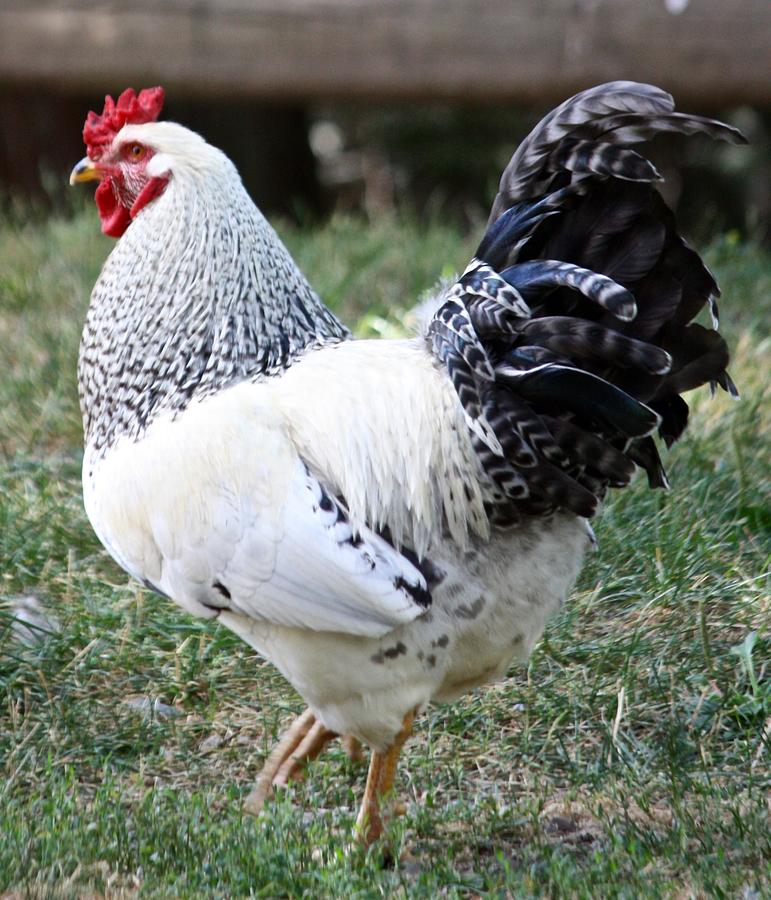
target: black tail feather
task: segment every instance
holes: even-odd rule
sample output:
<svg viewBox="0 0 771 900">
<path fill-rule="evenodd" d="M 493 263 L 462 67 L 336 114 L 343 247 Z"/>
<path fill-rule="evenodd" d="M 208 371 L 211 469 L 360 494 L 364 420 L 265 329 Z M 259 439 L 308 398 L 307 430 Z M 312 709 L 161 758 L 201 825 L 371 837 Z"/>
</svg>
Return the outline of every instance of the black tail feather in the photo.
<svg viewBox="0 0 771 900">
<path fill-rule="evenodd" d="M 547 162 L 547 167 L 557 172 L 561 169 L 617 178 L 624 180 L 648 182 L 662 179 L 652 164 L 634 150 L 608 143 L 591 140 L 564 140 L 550 156 Z"/>
<path fill-rule="evenodd" d="M 716 329 L 718 285 L 695 251 L 678 234 L 675 218 L 655 188 L 659 172 L 634 146 L 660 133 L 701 134 L 739 144 L 745 140 L 738 131 L 717 121 L 675 112 L 672 96 L 653 86 L 628 81 L 597 86 L 568 100 L 543 119 L 517 149 L 504 173 L 478 253 L 428 328 L 435 354 L 447 366 L 472 430 L 474 447 L 491 482 L 488 511 L 495 524 L 517 521 L 522 515 L 543 515 L 560 508 L 591 516 L 608 486 L 627 485 L 636 465 L 644 469 L 652 487 L 668 485 L 653 433 L 656 429 L 667 447 L 680 437 L 688 421 L 688 407 L 680 394 L 705 383 L 738 395 L 727 372 L 728 348 L 716 331 L 691 322 L 707 306 Z"/>
<path fill-rule="evenodd" d="M 623 368 L 638 368 L 653 374 L 661 374 L 670 370 L 671 362 L 669 354 L 657 346 L 625 336 L 617 331 L 580 318 L 559 316 L 546 316 L 527 320 L 519 324 L 518 331 L 530 342 L 539 344 L 559 354 Z"/>
<path fill-rule="evenodd" d="M 643 469 L 647 474 L 650 487 L 666 489 L 670 486 L 654 440 L 649 436 L 631 444 L 627 449 L 626 453 L 629 458 Z"/>
<path fill-rule="evenodd" d="M 622 486 L 628 484 L 635 471 L 635 465 L 619 450 L 597 435 L 566 420 L 542 416 L 542 419 L 552 433 L 566 456 L 574 466 L 592 471 L 601 480 L 613 486 Z"/>
<path fill-rule="evenodd" d="M 550 365 L 546 365 L 527 371 L 520 371 L 507 367 L 496 367 L 497 379 L 537 408 L 550 412 L 571 412 L 584 427 L 594 427 L 602 432 L 619 434 L 628 437 L 639 437 L 651 434 L 660 424 L 661 418 L 655 411 L 603 379 L 581 369 Z"/>
<path fill-rule="evenodd" d="M 558 287 L 565 287 L 577 291 L 618 318 L 626 321 L 634 319 L 637 311 L 634 296 L 625 288 L 609 277 L 570 263 L 547 259 L 530 261 L 509 267 L 501 272 L 501 277 L 516 289 L 526 302 L 532 306 L 545 292 L 549 292 Z"/>
</svg>

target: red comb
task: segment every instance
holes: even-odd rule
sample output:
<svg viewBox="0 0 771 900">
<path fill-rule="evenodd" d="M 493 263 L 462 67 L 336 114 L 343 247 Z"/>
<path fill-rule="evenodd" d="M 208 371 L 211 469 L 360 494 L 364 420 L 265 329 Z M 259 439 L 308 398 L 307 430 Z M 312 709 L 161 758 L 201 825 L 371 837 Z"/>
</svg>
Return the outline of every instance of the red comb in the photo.
<svg viewBox="0 0 771 900">
<path fill-rule="evenodd" d="M 87 148 L 87 156 L 93 160 L 98 160 L 121 128 L 126 124 L 143 124 L 157 120 L 164 102 L 164 90 L 160 86 L 141 90 L 138 97 L 132 88 L 124 89 L 116 103 L 110 95 L 106 95 L 104 109 L 101 116 L 92 111 L 88 113 L 83 131 L 83 138 Z"/>
</svg>

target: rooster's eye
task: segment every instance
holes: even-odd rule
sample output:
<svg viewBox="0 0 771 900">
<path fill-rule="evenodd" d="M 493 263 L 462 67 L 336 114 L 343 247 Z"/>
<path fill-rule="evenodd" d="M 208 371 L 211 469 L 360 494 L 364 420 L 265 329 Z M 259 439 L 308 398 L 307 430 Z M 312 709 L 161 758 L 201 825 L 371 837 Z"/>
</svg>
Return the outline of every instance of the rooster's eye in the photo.
<svg viewBox="0 0 771 900">
<path fill-rule="evenodd" d="M 137 143 L 138 144 L 129 145 L 127 149 L 127 154 L 130 159 L 134 161 L 140 160 L 145 154 L 146 150 L 144 146 Z"/>
</svg>

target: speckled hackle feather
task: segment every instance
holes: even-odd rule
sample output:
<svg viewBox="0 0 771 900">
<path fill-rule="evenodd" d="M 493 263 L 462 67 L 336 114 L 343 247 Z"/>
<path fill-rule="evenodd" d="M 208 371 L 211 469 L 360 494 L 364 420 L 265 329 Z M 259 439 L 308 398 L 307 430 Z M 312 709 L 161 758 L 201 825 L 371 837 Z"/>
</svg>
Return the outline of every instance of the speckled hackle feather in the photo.
<svg viewBox="0 0 771 900">
<path fill-rule="evenodd" d="M 193 400 L 198 400 L 243 379 L 255 380 L 280 372 L 309 348 L 334 343 L 348 336 L 348 332 L 322 303 L 244 190 L 232 164 L 198 137 L 200 144 L 224 169 L 216 178 L 201 181 L 196 171 L 174 173 L 157 231 L 131 227 L 108 259 L 94 290 L 82 338 L 79 370 L 81 401 L 88 444 L 101 451 L 123 435 L 139 437 L 158 414 L 181 411 Z M 145 219 L 158 219 L 156 204 L 150 204 Z M 205 203 L 206 191 L 216 195 L 217 203 Z M 227 209 L 227 216 L 220 215 L 220 204 Z"/>
<path fill-rule="evenodd" d="M 255 809 L 334 733 L 357 737 L 375 751 L 359 823 L 367 842 L 380 834 L 379 797 L 389 790 L 414 711 L 503 676 L 512 661 L 522 662 L 573 585 L 592 534 L 587 524 L 609 487 L 624 487 L 640 465 L 654 487 L 666 484 L 655 435 L 669 445 L 681 435 L 689 414 L 681 392 L 712 382 L 736 394 L 726 370 L 728 351 L 718 332 L 691 321 L 707 305 L 717 326 L 717 286 L 698 256 L 678 234 L 674 217 L 655 188 L 658 173 L 632 146 L 662 130 L 739 140 L 738 132 L 714 121 L 675 113 L 670 96 L 651 86 L 617 81 L 579 94 L 546 117 L 522 143 L 503 174 L 486 234 L 465 272 L 434 297 L 423 334 L 406 340 L 355 341 L 315 294 L 275 233 L 251 202 L 229 160 L 199 137 L 174 123 L 137 123 L 137 116 L 154 116 L 159 95 L 123 95 L 91 133 L 99 148 L 105 209 L 121 236 L 94 289 L 81 344 L 79 383 L 85 431 L 84 497 L 89 518 L 104 545 L 128 571 L 193 614 L 217 618 L 278 666 L 311 707 L 271 758 L 253 804 Z M 160 187 L 140 210 L 131 205 L 153 179 Z"/>
</svg>

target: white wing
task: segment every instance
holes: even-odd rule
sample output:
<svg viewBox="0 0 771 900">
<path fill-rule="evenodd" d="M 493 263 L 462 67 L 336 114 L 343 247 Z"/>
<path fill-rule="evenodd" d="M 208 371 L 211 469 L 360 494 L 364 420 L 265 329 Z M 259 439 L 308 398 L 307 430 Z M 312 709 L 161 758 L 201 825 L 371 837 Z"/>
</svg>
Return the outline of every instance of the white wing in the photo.
<svg viewBox="0 0 771 900">
<path fill-rule="evenodd" d="M 431 602 L 424 577 L 412 564 L 372 531 L 355 534 L 340 503 L 328 494 L 299 459 L 277 524 L 258 512 L 240 520 L 241 534 L 232 544 L 222 540 L 216 529 L 206 548 L 208 563 L 199 574 L 186 556 L 166 563 L 163 582 L 175 594 L 182 590 L 203 605 L 214 610 L 223 609 L 282 625 L 377 636 L 419 616 Z M 230 528 L 235 520 L 229 515 Z"/>
<path fill-rule="evenodd" d="M 93 467 L 85 461 L 84 492 L 89 518 L 106 547 L 129 572 L 195 614 L 212 617 L 224 609 L 275 624 L 377 637 L 419 616 L 431 602 L 426 583 L 418 569 L 373 531 L 365 528 L 355 532 L 341 503 L 320 485 L 297 454 L 270 410 L 254 403 L 260 387 L 247 384 L 190 407 L 179 418 L 155 423 L 140 442 L 120 444 Z"/>
</svg>

